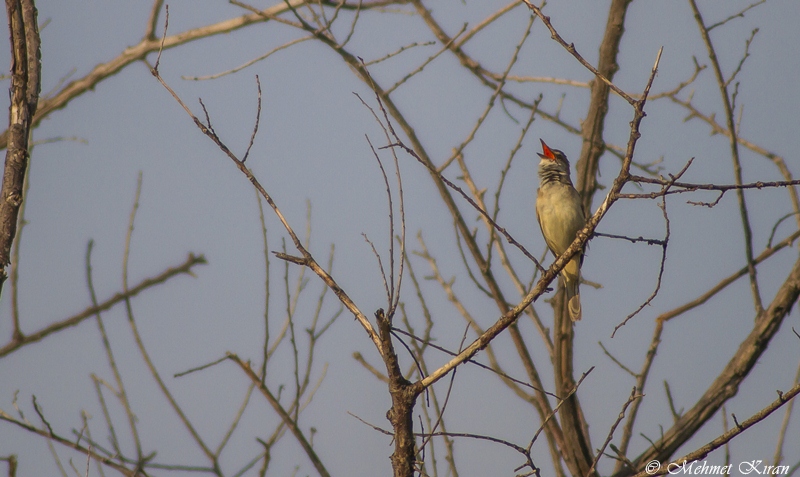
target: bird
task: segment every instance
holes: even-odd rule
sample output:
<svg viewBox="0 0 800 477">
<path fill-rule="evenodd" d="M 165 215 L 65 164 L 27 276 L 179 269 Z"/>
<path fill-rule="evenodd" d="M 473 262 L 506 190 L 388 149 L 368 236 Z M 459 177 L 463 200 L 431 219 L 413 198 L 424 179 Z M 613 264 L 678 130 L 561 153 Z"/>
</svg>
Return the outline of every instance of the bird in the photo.
<svg viewBox="0 0 800 477">
<path fill-rule="evenodd" d="M 586 218 L 581 199 L 570 178 L 570 165 L 566 156 L 562 151 L 548 147 L 546 143 L 540 139 L 544 153 L 537 154 L 541 158 L 538 173 L 540 180 L 536 202 L 536 215 L 542 234 L 549 249 L 556 258 L 563 254 L 575 239 L 578 232 L 585 226 Z M 573 322 L 580 320 L 582 316 L 579 287 L 580 277 L 580 269 L 583 259 L 583 250 L 570 259 L 561 272 L 564 282 L 569 315 Z"/>
</svg>

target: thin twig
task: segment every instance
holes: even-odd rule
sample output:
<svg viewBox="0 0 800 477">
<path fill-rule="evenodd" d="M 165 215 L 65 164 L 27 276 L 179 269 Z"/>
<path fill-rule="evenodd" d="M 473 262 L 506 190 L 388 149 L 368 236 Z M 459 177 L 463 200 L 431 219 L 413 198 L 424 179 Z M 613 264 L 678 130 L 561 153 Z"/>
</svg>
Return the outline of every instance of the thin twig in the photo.
<svg viewBox="0 0 800 477">
<path fill-rule="evenodd" d="M 122 405 L 125 411 L 136 449 L 137 456 L 141 456 L 141 441 L 138 432 L 137 420 L 130 404 L 120 372 L 115 359 L 100 311 L 95 314 L 96 320 L 107 359 L 116 383 L 117 389 L 113 391 L 115 395 Z M 96 309 L 98 305 L 92 277 L 91 254 L 94 242 L 90 240 L 87 246 L 86 259 L 86 279 L 92 304 Z M 117 452 L 119 452 L 119 443 L 109 413 L 102 396 L 101 390 L 98 385 L 97 391 L 105 415 L 111 438 L 112 444 Z M 137 195 L 141 188 L 141 180 L 142 176 L 140 171 L 137 183 Z"/>
<path fill-rule="evenodd" d="M 622 409 L 614 423 L 611 427 L 603 444 L 598 451 L 586 476 L 589 477 L 593 472 L 600 458 L 603 454 L 606 448 L 610 443 L 613 438 L 614 432 L 624 417 L 627 409 L 633 402 L 641 398 L 643 396 L 636 393 L 636 387 L 634 386 L 629 397 L 622 407 Z"/>
<path fill-rule="evenodd" d="M 741 164 L 739 154 L 736 128 L 734 122 L 733 108 L 727 87 L 727 83 L 725 79 L 713 45 L 710 38 L 709 31 L 704 22 L 695 0 L 689 0 L 696 21 L 707 50 L 716 77 L 724 108 L 727 128 L 729 133 L 731 154 L 735 183 L 740 186 L 743 182 Z M 752 229 L 744 194 L 741 189 L 736 189 L 745 243 L 745 255 L 747 263 L 753 302 L 756 314 L 758 314 L 763 310 L 763 306 L 753 256 Z"/>
<path fill-rule="evenodd" d="M 650 476 L 663 475 L 667 473 L 669 469 L 679 468 L 685 463 L 689 463 L 704 458 L 714 450 L 724 445 L 734 438 L 742 433 L 755 424 L 765 419 L 773 412 L 791 400 L 800 393 L 800 384 L 796 384 L 788 391 L 784 393 L 779 393 L 779 398 L 749 418 L 733 427 L 728 431 L 704 445 L 680 458 L 661 465 L 659 470 L 655 472 L 647 471 L 640 471 L 632 477 L 645 477 Z"/>
<path fill-rule="evenodd" d="M 196 81 L 211 80 L 220 78 L 232 74 L 236 73 L 266 59 L 276 53 L 297 44 L 315 38 L 312 36 L 307 36 L 298 38 L 285 43 L 254 59 L 248 61 L 241 65 L 225 71 L 209 75 L 199 76 L 181 76 L 181 78 L 185 80 Z"/>
<path fill-rule="evenodd" d="M 253 189 L 258 206 L 259 214 L 259 219 L 261 227 L 261 233 L 264 245 L 263 249 L 265 277 L 264 288 L 264 339 L 262 359 L 263 358 L 260 376 L 262 381 L 266 381 L 266 376 L 269 357 L 270 323 L 269 317 L 270 289 L 270 260 L 269 247 L 266 223 L 262 202 L 257 190 Z"/>
<path fill-rule="evenodd" d="M 160 274 L 143 280 L 138 284 L 125 292 L 119 292 L 96 306 L 92 306 L 77 314 L 65 319 L 51 324 L 35 332 L 24 335 L 22 339 L 12 341 L 0 348 L 0 358 L 11 353 L 24 346 L 41 340 L 47 336 L 68 327 L 74 326 L 85 320 L 94 316 L 99 312 L 105 311 L 128 298 L 134 297 L 143 291 L 165 282 L 175 276 L 183 274 L 193 275 L 192 270 L 196 265 L 208 263 L 203 255 L 197 256 L 190 253 L 184 263 L 177 266 L 169 268 Z"/>
<path fill-rule="evenodd" d="M 258 75 L 256 75 L 257 91 L 258 91 L 257 100 L 257 112 L 253 130 L 248 146 L 244 155 L 242 159 L 243 164 L 247 159 L 257 134 L 261 116 L 262 100 L 262 93 L 260 80 Z"/>
<path fill-rule="evenodd" d="M 389 252 L 390 258 L 393 259 L 394 212 L 392 193 L 384 167 L 368 136 L 365 135 L 366 140 L 377 162 L 383 178 L 387 196 L 388 206 L 389 230 L 390 251 Z M 381 258 L 374 245 L 368 238 L 367 235 L 362 233 L 363 237 L 371 247 L 373 252 L 377 259 L 386 294 L 387 303 L 390 308 L 394 300 L 394 283 L 393 260 L 390 268 L 388 281 L 386 272 L 382 264 Z M 390 311 L 389 316 L 392 316 Z"/>
<path fill-rule="evenodd" d="M 615 326 L 610 338 L 613 338 L 618 330 L 653 301 L 658 294 L 661 287 L 666 261 L 666 257 L 670 234 L 670 221 L 667 213 L 666 200 L 666 196 L 662 196 L 662 202 L 658 205 L 662 212 L 665 223 L 665 235 L 660 244 L 662 249 L 659 270 L 657 277 L 655 288 L 648 298 L 633 312 L 626 317 L 622 322 Z"/>
<path fill-rule="evenodd" d="M 745 265 L 744 267 L 724 278 L 714 286 L 695 299 L 671 310 L 660 314 L 656 319 L 659 321 L 667 321 L 683 314 L 688 311 L 701 305 L 741 277 L 747 275 L 748 267 Z M 774 255 L 779 251 L 792 245 L 800 236 L 800 229 L 772 247 L 767 248 L 758 256 L 754 258 L 754 265 L 758 265 Z"/>
<path fill-rule="evenodd" d="M 347 294 L 325 270 L 316 262 L 311 254 L 302 243 L 272 198 L 263 187 L 252 172 L 245 165 L 242 161 L 238 159 L 211 128 L 209 124 L 203 124 L 191 111 L 188 107 L 172 88 L 164 81 L 157 69 L 155 67 L 150 71 L 192 119 L 201 132 L 211 139 L 220 149 L 223 153 L 231 159 L 237 167 L 247 178 L 271 207 L 292 240 L 296 249 L 303 255 L 303 265 L 311 269 L 336 294 L 339 299 L 357 319 L 375 345 L 379 353 L 383 354 L 379 338 L 368 319 Z"/>
<path fill-rule="evenodd" d="M 550 17 L 543 14 L 540 8 L 534 5 L 528 0 L 522 0 L 542 21 L 551 33 L 551 37 L 563 47 L 587 69 L 598 78 L 605 83 L 616 93 L 631 105 L 634 106 L 637 101 L 619 88 L 579 54 L 573 43 L 567 43 L 558 33 L 550 22 Z"/>
<path fill-rule="evenodd" d="M 636 373 L 626 366 L 610 353 L 605 347 L 600 340 L 598 343 L 605 355 L 609 357 L 618 367 L 629 374 L 635 378 L 638 377 Z"/>
<path fill-rule="evenodd" d="M 280 403 L 252 369 L 249 363 L 244 362 L 236 355 L 232 353 L 227 353 L 227 358 L 234 362 L 243 370 L 245 374 L 258 389 L 294 436 L 321 477 L 330 477 L 329 473 L 303 433 L 296 422 L 282 406 Z"/>
<path fill-rule="evenodd" d="M 657 192 L 645 193 L 628 193 L 620 194 L 619 197 L 627 199 L 650 198 L 657 198 L 666 195 L 670 195 L 680 193 L 694 192 L 700 190 L 719 191 L 723 193 L 732 190 L 740 191 L 750 189 L 779 188 L 800 185 L 800 180 L 778 181 L 759 181 L 750 183 L 736 184 L 717 184 L 709 183 L 701 184 L 695 183 L 677 182 L 671 183 L 670 180 L 659 178 L 652 178 L 634 175 L 630 177 L 631 182 L 644 183 L 648 183 L 658 185 L 670 185 L 671 189 Z"/>
<path fill-rule="evenodd" d="M 145 347 L 137 326 L 130 297 L 125 297 L 124 302 L 128 323 L 132 331 L 135 343 L 151 375 L 177 415 L 205 455 L 216 465 L 217 458 L 203 440 L 177 401 L 164 382 Z M 141 191 L 142 175 L 138 177 L 136 192 L 133 205 L 131 209 L 123 254 L 122 274 L 123 290 L 128 291 L 128 266 L 135 221 L 138 210 Z M 136 467 L 141 467 L 146 460 L 141 448 L 137 448 Z M 132 412 L 128 419 L 135 419 Z"/>
<path fill-rule="evenodd" d="M 387 384 L 389 383 L 389 379 L 386 375 L 366 361 L 363 356 L 360 352 L 354 352 L 352 356 L 353 358 L 375 377 L 380 381 Z"/>
<path fill-rule="evenodd" d="M 254 389 L 255 389 L 255 384 L 251 383 L 247 390 L 243 401 L 241 405 L 222 440 L 220 442 L 215 452 L 215 455 L 219 456 L 230 439 L 233 433 L 236 429 L 248 405 Z"/>
<path fill-rule="evenodd" d="M 571 391 L 567 395 L 560 399 L 557 405 L 542 423 L 533 436 L 528 446 L 528 450 L 530 450 L 540 434 L 546 427 L 547 423 L 557 414 L 563 404 L 575 394 L 584 380 L 595 368 L 594 366 L 582 374 Z"/>
<path fill-rule="evenodd" d="M 72 449 L 83 454 L 89 455 L 92 459 L 118 471 L 123 475 L 131 477 L 135 477 L 136 473 L 135 471 L 113 461 L 111 458 L 103 456 L 88 448 L 74 442 L 70 439 L 54 434 L 47 430 L 37 428 L 29 423 L 19 420 L 13 418 L 0 409 L 0 420 L 2 420 L 18 426 L 30 432 L 47 438 L 48 441 L 55 442 Z"/>
<path fill-rule="evenodd" d="M 365 61 L 364 66 L 370 66 L 376 64 L 389 59 L 400 54 L 407 50 L 420 46 L 430 46 L 435 44 L 435 41 L 429 41 L 424 43 L 414 42 L 410 44 L 402 46 L 395 51 L 389 53 L 384 56 L 374 60 Z"/>
<path fill-rule="evenodd" d="M 656 321 L 654 332 L 651 342 L 642 365 L 641 371 L 636 375 L 637 377 L 635 386 L 637 391 L 640 395 L 644 396 L 644 390 L 647 379 L 660 342 L 661 334 L 663 327 L 663 321 Z M 625 456 L 627 453 L 638 411 L 643 399 L 638 399 L 633 402 L 631 411 L 628 414 L 628 418 L 623 428 L 623 432 L 619 447 L 614 451 L 621 456 Z M 626 459 L 620 460 L 615 467 L 613 474 L 618 474 L 625 464 L 632 468 L 630 460 Z"/>
<path fill-rule="evenodd" d="M 500 368 L 496 369 L 492 366 L 488 366 L 472 359 L 464 361 L 467 363 L 473 364 L 481 368 L 496 374 L 504 380 L 510 381 L 516 384 L 542 393 L 554 398 L 558 398 L 558 395 L 515 378 L 505 373 Z M 459 356 L 459 352 L 450 351 L 445 348 L 429 342 L 427 345 L 434 349 L 453 357 Z M 422 341 L 422 339 L 398 328 L 393 328 L 392 331 L 405 335 L 417 341 Z M 528 401 L 530 401 L 530 396 L 523 394 L 519 396 Z"/>
<path fill-rule="evenodd" d="M 760 0 L 746 7 L 742 10 L 732 15 L 727 18 L 709 26 L 707 29 L 709 31 L 713 30 L 713 29 L 723 25 L 732 20 L 736 18 L 744 18 L 744 13 L 753 8 L 762 4 L 766 2 L 766 0 Z"/>
<path fill-rule="evenodd" d="M 787 404 L 784 416 L 778 435 L 775 452 L 773 459 L 773 465 L 777 466 L 781 464 L 784 458 L 783 449 L 784 444 L 795 401 L 793 400 Z M 799 364 L 794 380 L 795 387 L 800 383 L 800 366 Z"/>
<path fill-rule="evenodd" d="M 189 369 L 185 371 L 180 372 L 173 374 L 173 377 L 176 378 L 182 377 L 193 373 L 207 369 L 216 365 L 226 360 L 228 357 L 222 357 L 211 362 L 198 366 Z"/>
<path fill-rule="evenodd" d="M 464 150 L 472 141 L 488 115 L 491 111 L 500 93 L 503 89 L 506 83 L 506 78 L 517 61 L 520 51 L 530 34 L 535 17 L 531 16 L 521 39 L 517 44 L 513 53 L 497 84 L 497 85 L 484 110 L 474 123 L 473 127 L 463 142 L 458 146 L 454 150 L 450 157 L 446 160 L 437 168 L 437 172 L 441 173 L 445 171 L 451 162 L 457 158 L 461 158 Z M 448 45 L 443 46 L 446 49 Z M 452 39 L 455 39 L 458 35 Z"/>
<path fill-rule="evenodd" d="M 443 52 L 448 50 L 449 44 L 441 47 L 439 51 L 427 59 L 415 69 L 407 74 L 393 85 L 385 90 L 384 93 L 387 97 L 400 86 L 417 74 L 423 71 L 423 69 L 441 55 Z M 455 41 L 459 35 L 465 31 L 467 25 L 465 23 L 459 32 L 452 38 L 451 42 Z"/>
</svg>

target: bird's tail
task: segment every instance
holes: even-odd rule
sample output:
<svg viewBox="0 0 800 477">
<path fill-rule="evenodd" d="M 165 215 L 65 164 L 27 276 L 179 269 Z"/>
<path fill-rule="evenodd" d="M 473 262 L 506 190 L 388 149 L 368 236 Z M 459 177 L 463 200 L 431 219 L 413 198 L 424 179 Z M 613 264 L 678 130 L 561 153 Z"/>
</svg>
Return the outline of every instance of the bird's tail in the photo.
<svg viewBox="0 0 800 477">
<path fill-rule="evenodd" d="M 575 289 L 575 294 L 571 296 L 568 292 L 567 296 L 568 300 L 568 310 L 571 318 L 573 322 L 581 320 L 582 314 L 580 299 L 580 295 L 576 284 Z"/>
<path fill-rule="evenodd" d="M 562 271 L 565 285 L 566 298 L 570 317 L 573 322 L 581 320 L 582 314 L 579 286 L 580 280 L 580 256 L 575 256 Z"/>
</svg>

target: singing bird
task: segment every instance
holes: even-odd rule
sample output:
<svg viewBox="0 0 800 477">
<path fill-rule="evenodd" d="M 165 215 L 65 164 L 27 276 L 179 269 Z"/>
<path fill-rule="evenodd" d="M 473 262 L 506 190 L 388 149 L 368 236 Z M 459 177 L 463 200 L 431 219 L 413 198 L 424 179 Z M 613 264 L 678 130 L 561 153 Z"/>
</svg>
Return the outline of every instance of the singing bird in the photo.
<svg viewBox="0 0 800 477">
<path fill-rule="evenodd" d="M 562 151 L 550 148 L 540 139 L 544 153 L 538 154 L 541 159 L 538 172 L 540 183 L 537 191 L 536 210 L 538 222 L 547 246 L 556 258 L 565 252 L 574 240 L 577 234 L 585 225 L 586 219 L 581 199 L 570 178 L 570 167 L 568 159 Z M 573 322 L 580 320 L 582 315 L 579 290 L 580 270 L 583 259 L 583 250 L 573 257 L 560 272 L 564 280 L 569 314 Z"/>
</svg>

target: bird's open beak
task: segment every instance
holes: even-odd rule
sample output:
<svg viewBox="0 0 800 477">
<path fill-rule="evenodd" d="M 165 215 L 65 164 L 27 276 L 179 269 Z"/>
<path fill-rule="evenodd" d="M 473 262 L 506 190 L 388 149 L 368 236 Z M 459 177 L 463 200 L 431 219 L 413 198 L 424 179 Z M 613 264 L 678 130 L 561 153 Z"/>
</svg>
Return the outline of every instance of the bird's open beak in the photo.
<svg viewBox="0 0 800 477">
<path fill-rule="evenodd" d="M 555 156 L 552 151 L 546 144 L 542 139 L 540 139 L 541 145 L 542 143 L 543 153 L 538 154 L 540 158 L 544 159 L 555 160 Z"/>
</svg>

